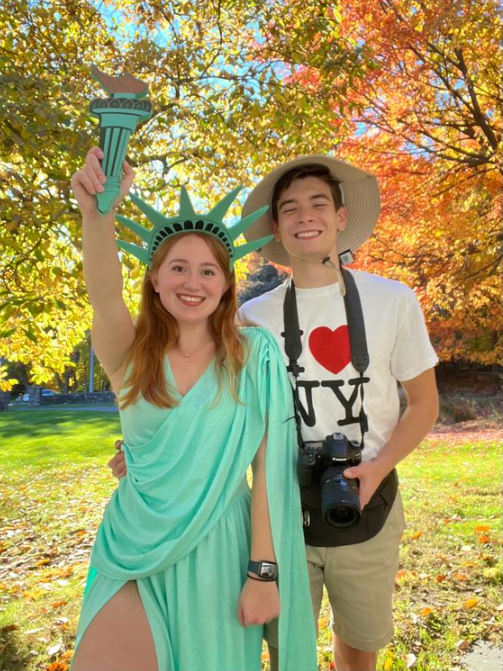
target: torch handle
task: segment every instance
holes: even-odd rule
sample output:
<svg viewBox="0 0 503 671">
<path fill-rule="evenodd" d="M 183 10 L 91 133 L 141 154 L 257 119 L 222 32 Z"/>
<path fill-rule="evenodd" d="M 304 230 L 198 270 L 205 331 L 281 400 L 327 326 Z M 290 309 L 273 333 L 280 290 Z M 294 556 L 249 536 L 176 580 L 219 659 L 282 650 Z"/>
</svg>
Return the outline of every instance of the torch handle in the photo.
<svg viewBox="0 0 503 671">
<path fill-rule="evenodd" d="M 97 195 L 98 211 L 104 215 L 109 212 L 114 201 L 120 193 L 120 189 L 123 170 L 123 165 L 126 155 L 129 140 L 138 123 L 147 119 L 152 115 L 152 106 L 150 101 L 132 101 L 126 98 L 105 99 L 107 100 L 98 99 L 91 104 L 91 113 L 99 118 L 100 124 L 100 147 L 103 152 L 102 166 L 106 179 L 103 192 Z"/>
</svg>

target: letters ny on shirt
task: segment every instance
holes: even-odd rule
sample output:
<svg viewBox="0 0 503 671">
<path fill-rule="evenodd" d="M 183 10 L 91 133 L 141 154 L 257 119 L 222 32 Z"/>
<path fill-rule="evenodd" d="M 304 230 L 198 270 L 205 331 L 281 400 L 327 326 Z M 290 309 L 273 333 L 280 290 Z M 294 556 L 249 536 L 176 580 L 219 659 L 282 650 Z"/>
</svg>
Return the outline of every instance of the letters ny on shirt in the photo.
<svg viewBox="0 0 503 671">
<path fill-rule="evenodd" d="M 411 379 L 437 364 L 438 360 L 429 340 L 422 312 L 414 292 L 401 283 L 364 272 L 351 270 L 358 288 L 363 310 L 370 363 L 362 378 L 352 365 L 348 329 L 344 301 L 337 284 L 307 289 L 296 287 L 297 306 L 301 336 L 302 352 L 297 363 L 303 370 L 297 380 L 303 440 L 323 440 L 327 435 L 339 431 L 352 440 L 361 440 L 359 417 L 363 391 L 364 409 L 369 421 L 369 430 L 365 437 L 364 460 L 372 459 L 386 442 L 397 424 L 400 414 L 399 381 Z M 286 283 L 242 305 L 239 316 L 248 322 L 271 330 L 284 354 L 285 365 L 290 364 L 284 349 L 284 333 L 283 306 L 286 290 Z"/>
</svg>

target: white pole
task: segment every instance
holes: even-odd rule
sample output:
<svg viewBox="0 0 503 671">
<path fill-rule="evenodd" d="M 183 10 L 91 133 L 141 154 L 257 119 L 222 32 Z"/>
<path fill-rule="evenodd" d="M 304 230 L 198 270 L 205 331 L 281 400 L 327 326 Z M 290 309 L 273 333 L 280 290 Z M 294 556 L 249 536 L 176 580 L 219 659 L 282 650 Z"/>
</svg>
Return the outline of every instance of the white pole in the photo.
<svg viewBox="0 0 503 671">
<path fill-rule="evenodd" d="M 90 362 L 89 383 L 89 393 L 93 393 L 94 391 L 94 350 L 91 343 L 90 356 Z"/>
</svg>

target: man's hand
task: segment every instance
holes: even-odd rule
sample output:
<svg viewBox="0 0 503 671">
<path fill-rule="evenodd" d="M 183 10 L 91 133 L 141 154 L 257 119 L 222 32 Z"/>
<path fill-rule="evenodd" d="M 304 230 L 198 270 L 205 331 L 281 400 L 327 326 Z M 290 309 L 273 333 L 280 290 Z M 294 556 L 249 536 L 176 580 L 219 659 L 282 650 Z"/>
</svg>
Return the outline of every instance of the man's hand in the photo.
<svg viewBox="0 0 503 671">
<path fill-rule="evenodd" d="M 280 604 L 278 590 L 276 582 L 256 580 L 248 578 L 242 590 L 238 605 L 237 616 L 239 621 L 243 627 L 265 624 L 278 616 L 280 611 Z"/>
<path fill-rule="evenodd" d="M 118 439 L 115 443 L 115 447 L 118 452 L 109 461 L 107 465 L 111 469 L 114 476 L 119 480 L 127 475 L 127 468 L 125 460 L 125 456 L 122 450 L 122 441 Z"/>
<path fill-rule="evenodd" d="M 435 372 L 432 367 L 411 380 L 401 382 L 407 398 L 407 406 L 392 434 L 374 459 L 344 470 L 344 476 L 348 478 L 358 478 L 360 482 L 360 502 L 362 509 L 367 504 L 381 482 L 393 469 L 399 463 L 417 447 L 435 421 L 438 415 L 438 394 L 435 378 Z"/>
<path fill-rule="evenodd" d="M 383 473 L 378 463 L 373 461 L 363 462 L 356 466 L 350 467 L 343 472 L 344 477 L 351 479 L 358 479 L 360 489 L 359 493 L 360 505 L 362 510 L 368 503 L 387 473 Z"/>
</svg>

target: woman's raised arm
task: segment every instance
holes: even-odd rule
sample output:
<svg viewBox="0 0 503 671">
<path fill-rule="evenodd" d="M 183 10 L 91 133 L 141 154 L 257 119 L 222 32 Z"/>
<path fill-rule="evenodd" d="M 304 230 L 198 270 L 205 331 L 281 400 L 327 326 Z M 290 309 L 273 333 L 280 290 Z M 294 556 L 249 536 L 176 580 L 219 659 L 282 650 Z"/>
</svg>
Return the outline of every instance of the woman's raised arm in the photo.
<svg viewBox="0 0 503 671">
<path fill-rule="evenodd" d="M 84 166 L 72 176 L 71 184 L 80 209 L 82 213 L 84 273 L 88 295 L 94 312 L 92 333 L 94 347 L 98 357 L 116 390 L 122 380 L 123 367 L 127 353 L 134 340 L 134 326 L 122 294 L 123 289 L 121 268 L 118 256 L 114 230 L 114 210 L 104 216 L 98 212 L 95 195 L 103 190 L 103 184 L 106 179 L 99 162 L 103 155 L 101 149 L 94 147 L 88 152 Z M 134 180 L 134 171 L 125 161 L 121 192 L 114 206 L 118 205 L 129 190 Z"/>
</svg>

